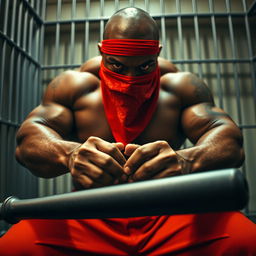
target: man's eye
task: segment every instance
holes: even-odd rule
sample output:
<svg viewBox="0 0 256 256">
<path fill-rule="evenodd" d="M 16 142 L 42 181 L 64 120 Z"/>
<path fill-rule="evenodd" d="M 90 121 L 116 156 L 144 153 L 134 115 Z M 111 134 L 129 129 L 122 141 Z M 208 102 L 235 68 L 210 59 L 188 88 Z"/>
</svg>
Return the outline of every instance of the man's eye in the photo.
<svg viewBox="0 0 256 256">
<path fill-rule="evenodd" d="M 117 63 L 113 63 L 111 64 L 113 68 L 117 70 L 121 70 L 123 66 L 121 64 Z"/>
<path fill-rule="evenodd" d="M 146 65 L 139 66 L 141 67 L 139 68 L 143 71 L 148 71 L 150 67 L 150 65 L 148 64 Z"/>
</svg>

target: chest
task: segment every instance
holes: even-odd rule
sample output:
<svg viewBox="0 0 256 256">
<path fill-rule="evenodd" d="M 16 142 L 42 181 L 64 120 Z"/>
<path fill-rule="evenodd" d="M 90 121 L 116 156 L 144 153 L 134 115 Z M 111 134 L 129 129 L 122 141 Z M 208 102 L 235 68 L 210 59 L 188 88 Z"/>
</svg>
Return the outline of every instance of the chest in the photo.
<svg viewBox="0 0 256 256">
<path fill-rule="evenodd" d="M 143 132 L 138 137 L 134 142 L 141 145 L 147 143 L 158 140 L 167 140 L 173 148 L 178 148 L 182 144 L 183 140 L 182 132 L 180 128 L 180 108 L 178 99 L 173 95 L 164 91 L 161 91 L 158 101 L 157 107 L 149 124 Z M 111 131 L 106 118 L 100 90 L 99 89 L 81 97 L 77 101 L 74 106 L 74 112 L 76 132 L 78 139 L 82 142 L 91 136 L 96 136 L 108 141 L 114 141 Z"/>
</svg>

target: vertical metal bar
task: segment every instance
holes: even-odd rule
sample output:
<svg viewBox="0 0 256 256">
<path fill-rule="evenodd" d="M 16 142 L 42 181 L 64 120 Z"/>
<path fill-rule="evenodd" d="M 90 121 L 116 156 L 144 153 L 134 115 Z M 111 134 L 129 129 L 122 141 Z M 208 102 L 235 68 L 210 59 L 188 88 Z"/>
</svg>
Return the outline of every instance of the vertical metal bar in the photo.
<svg viewBox="0 0 256 256">
<path fill-rule="evenodd" d="M 5 66 L 6 52 L 6 48 L 7 44 L 5 40 L 3 41 L 2 58 L 1 63 L 0 80 L 0 119 L 3 115 L 4 117 L 3 108 L 3 98 L 4 86 Z M 7 35 L 8 18 L 9 10 L 9 1 L 6 2 L 5 10 L 4 23 L 3 27 L 3 31 L 4 35 Z"/>
<path fill-rule="evenodd" d="M 100 41 L 104 40 L 103 39 L 104 25 L 103 15 L 104 17 L 104 0 L 100 0 L 100 17 L 101 15 L 100 24 Z"/>
<path fill-rule="evenodd" d="M 18 120 L 19 114 L 20 96 L 21 82 L 20 84 L 21 78 L 20 80 L 21 76 L 21 53 L 18 52 L 17 54 L 16 69 L 16 81 L 15 88 L 16 86 L 15 102 L 16 102 L 15 106 L 14 115 L 14 121 L 15 123 L 19 123 L 19 118 Z"/>
<path fill-rule="evenodd" d="M 7 34 L 8 21 L 9 13 L 9 0 L 6 1 L 5 12 L 4 21 L 3 32 L 6 36 Z"/>
<path fill-rule="evenodd" d="M 200 61 L 201 59 L 200 42 L 199 27 L 199 25 L 197 13 L 197 5 L 195 0 L 192 0 L 192 7 L 194 15 L 194 23 L 195 33 L 196 45 L 196 49 L 197 57 Z M 203 75 L 202 68 L 202 64 L 200 63 L 198 63 L 198 70 L 199 76 L 201 79 Z"/>
<path fill-rule="evenodd" d="M 240 126 L 242 121 L 241 116 L 241 106 L 240 101 L 241 95 L 239 86 L 239 82 L 237 65 L 234 61 L 233 64 L 234 76 L 234 80 L 236 91 L 236 100 L 237 104 L 238 120 Z M 231 14 L 230 5 L 230 1 L 228 0 L 226 0 L 226 6 L 228 14 L 228 19 L 229 31 L 231 43 L 232 58 L 235 60 L 237 59 L 235 48 L 235 44 L 233 26 Z"/>
<path fill-rule="evenodd" d="M 2 54 L 1 64 L 0 77 L 0 118 L 1 120 L 4 115 L 3 110 L 3 100 L 4 84 L 5 68 L 6 51 L 6 44 L 7 44 L 5 40 L 3 41 Z"/>
<path fill-rule="evenodd" d="M 29 22 L 29 38 L 28 51 L 30 54 L 31 57 L 33 54 L 32 38 L 33 36 L 33 18 L 30 17 Z"/>
<path fill-rule="evenodd" d="M 149 12 L 149 0 L 145 0 L 144 3 L 146 11 Z"/>
<path fill-rule="evenodd" d="M 61 16 L 61 0 L 58 0 L 57 5 L 57 14 L 56 12 L 57 19 L 55 35 L 55 65 L 58 65 L 59 63 L 59 53 L 60 37 L 60 23 L 59 23 Z M 57 68 L 55 71 L 55 77 L 57 74 Z"/>
<path fill-rule="evenodd" d="M 13 90 L 14 84 L 13 77 L 14 79 L 14 61 L 15 49 L 13 48 L 12 47 L 10 57 L 9 74 L 9 78 L 8 95 L 8 114 L 7 116 L 9 121 L 12 121 L 12 112 L 13 114 L 12 108 L 14 107 L 12 103 Z"/>
<path fill-rule="evenodd" d="M 160 0 L 160 4 L 161 16 L 161 33 L 163 48 L 163 54 L 164 58 L 167 58 L 167 50 L 166 37 L 165 20 L 164 14 L 165 10 L 164 6 L 164 2 L 163 1 L 165 0 Z"/>
<path fill-rule="evenodd" d="M 21 46 L 21 31 L 22 15 L 22 4 L 20 1 L 18 15 L 18 20 L 17 35 L 17 45 L 20 46 Z"/>
<path fill-rule="evenodd" d="M 115 11 L 119 10 L 120 6 L 119 8 L 119 0 L 115 0 Z"/>
<path fill-rule="evenodd" d="M 216 59 L 219 59 L 218 47 L 217 34 L 216 27 L 216 23 L 215 19 L 214 12 L 213 0 L 209 0 L 209 8 L 211 15 L 211 23 L 213 39 L 214 51 L 214 55 Z M 221 82 L 221 72 L 220 65 L 217 61 L 216 66 L 216 71 L 218 92 L 218 96 L 219 104 L 220 108 L 223 108 L 223 92 Z"/>
<path fill-rule="evenodd" d="M 71 64 L 74 64 L 75 62 L 75 22 L 73 21 L 71 23 L 71 35 L 70 50 L 71 48 L 70 55 L 70 60 Z M 74 19 L 76 10 L 76 0 L 72 0 L 72 13 L 71 17 L 72 21 Z"/>
<path fill-rule="evenodd" d="M 39 64 L 40 62 L 42 66 L 44 61 L 43 55 L 44 57 L 44 42 L 45 26 L 44 24 L 40 24 L 40 42 L 39 59 Z M 42 83 L 41 85 L 43 75 L 42 74 L 43 71 L 40 66 L 39 81 L 39 87 L 38 96 L 39 96 L 38 100 L 39 102 L 42 94 Z M 47 0 L 42 0 L 42 19 L 45 20 L 46 1 Z"/>
<path fill-rule="evenodd" d="M 6 183 L 7 176 L 6 178 L 7 172 L 7 168 L 6 164 L 7 160 L 7 140 L 6 142 L 7 134 L 7 127 L 5 124 L 1 124 L 1 131 L 0 135 L 1 141 L 0 145 L 1 153 L 1 159 L 0 163 L 1 171 L 1 194 L 6 195 L 7 193 L 7 181 Z"/>
<path fill-rule="evenodd" d="M 13 40 L 14 40 L 15 30 L 15 21 L 16 17 L 15 13 L 16 15 L 17 4 L 17 0 L 13 0 L 13 6 L 12 15 L 11 30 L 11 34 L 10 38 Z"/>
<path fill-rule="evenodd" d="M 180 48 L 179 46 L 179 51 L 180 59 L 183 60 L 184 60 L 184 51 L 183 44 L 182 29 L 181 12 L 181 8 L 180 1 L 178 0 L 176 0 L 176 5 L 177 13 L 179 14 L 177 18 L 178 35 L 179 42 Z M 182 62 L 181 67 L 183 71 L 184 69 L 184 65 Z"/>
<path fill-rule="evenodd" d="M 254 71 L 253 58 L 253 52 L 252 41 L 251 37 L 249 21 L 248 14 L 246 13 L 247 7 L 246 9 L 246 4 L 245 0 L 243 0 L 243 4 L 245 15 L 245 21 L 246 35 L 248 46 L 249 57 L 251 60 L 251 61 L 250 65 L 251 69 L 252 87 L 253 91 L 254 104 L 256 107 L 256 75 Z"/>
<path fill-rule="evenodd" d="M 85 34 L 84 43 L 85 41 L 84 50 L 84 59 L 86 62 L 89 58 L 89 20 L 87 19 L 85 23 Z M 89 17 L 90 9 L 90 0 L 86 0 L 85 16 L 88 17 Z"/>
<path fill-rule="evenodd" d="M 134 0 L 129 0 L 129 6 L 132 7 L 134 6 Z"/>
<path fill-rule="evenodd" d="M 24 23 L 23 38 L 23 42 L 22 47 L 26 52 L 27 48 L 27 44 L 26 46 L 27 42 L 27 32 L 28 28 L 27 30 L 28 24 L 28 11 L 29 10 L 25 9 L 24 19 Z"/>
</svg>

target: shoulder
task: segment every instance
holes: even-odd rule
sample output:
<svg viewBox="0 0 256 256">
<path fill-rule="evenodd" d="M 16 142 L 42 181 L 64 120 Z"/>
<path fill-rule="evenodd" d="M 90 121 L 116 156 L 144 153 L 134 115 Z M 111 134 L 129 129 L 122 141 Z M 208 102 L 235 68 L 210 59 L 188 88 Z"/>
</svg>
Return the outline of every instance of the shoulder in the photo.
<svg viewBox="0 0 256 256">
<path fill-rule="evenodd" d="M 81 96 L 97 89 L 99 85 L 99 79 L 91 73 L 69 70 L 62 73 L 52 80 L 47 87 L 43 97 L 43 103 L 50 102 L 54 102 L 62 105 L 71 106 L 77 98 L 81 97 Z"/>
<path fill-rule="evenodd" d="M 161 77 L 161 86 L 164 91 L 170 92 L 176 95 L 180 99 L 183 108 L 193 105 L 206 102 L 207 103 L 213 103 L 213 98 L 210 90 L 204 81 L 191 72 L 177 72 L 175 73 L 168 73 Z"/>
</svg>

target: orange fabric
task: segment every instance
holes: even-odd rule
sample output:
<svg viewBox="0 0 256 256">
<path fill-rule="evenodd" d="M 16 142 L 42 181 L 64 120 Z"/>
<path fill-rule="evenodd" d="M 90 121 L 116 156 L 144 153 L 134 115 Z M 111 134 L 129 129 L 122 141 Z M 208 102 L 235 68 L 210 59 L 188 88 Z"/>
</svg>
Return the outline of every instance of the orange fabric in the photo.
<svg viewBox="0 0 256 256">
<path fill-rule="evenodd" d="M 101 86 L 103 102 L 106 116 L 113 135 L 116 141 L 126 144 L 132 142 L 146 127 L 151 119 L 156 107 L 159 94 L 160 82 L 160 70 L 158 66 L 152 73 L 141 76 L 127 76 L 116 73 L 108 69 L 101 63 L 100 73 L 99 74 L 101 78 Z"/>
<path fill-rule="evenodd" d="M 215 213 L 192 215 L 183 215 L 152 217 L 146 217 L 119 219 L 71 220 L 25 220 L 13 226 L 0 240 L 0 255 L 3 256 L 33 256 L 61 256 L 65 255 L 80 256 L 106 255 L 131 256 L 141 255 L 150 256 L 172 255 L 185 256 L 220 256 L 224 255 L 237 256 L 252 256 L 256 255 L 256 226 L 239 212 L 229 212 L 225 213 Z"/>
</svg>

